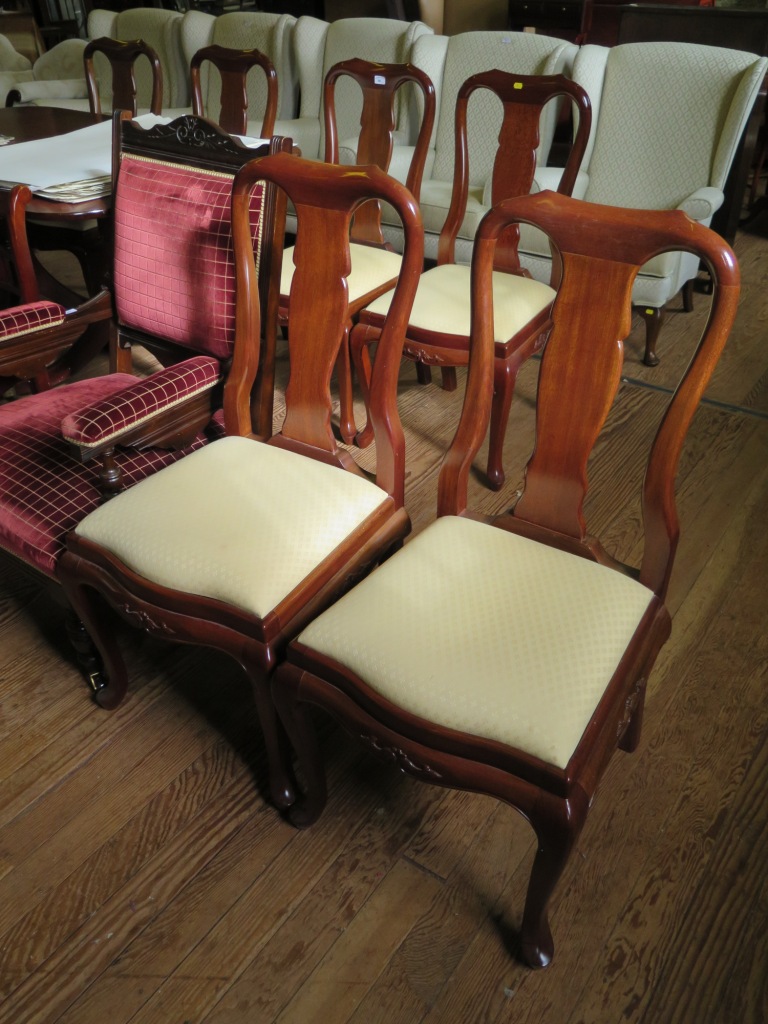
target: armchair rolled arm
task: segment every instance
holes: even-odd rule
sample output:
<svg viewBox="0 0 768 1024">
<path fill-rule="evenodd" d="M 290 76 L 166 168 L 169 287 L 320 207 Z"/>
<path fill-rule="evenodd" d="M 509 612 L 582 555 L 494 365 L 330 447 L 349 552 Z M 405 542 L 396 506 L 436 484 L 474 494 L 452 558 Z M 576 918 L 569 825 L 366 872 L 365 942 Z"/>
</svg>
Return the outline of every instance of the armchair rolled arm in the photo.
<svg viewBox="0 0 768 1024">
<path fill-rule="evenodd" d="M 12 339 L 63 323 L 66 313 L 65 307 L 57 303 L 43 300 L 13 307 L 0 311 L 0 346 L 4 341 Z"/>
<path fill-rule="evenodd" d="M 8 94 L 7 105 L 29 102 L 41 99 L 54 99 L 59 100 L 81 98 L 87 98 L 87 91 L 85 79 L 67 79 L 65 80 L 35 80 L 15 83 Z"/>
<path fill-rule="evenodd" d="M 693 219 L 697 221 L 708 221 L 724 202 L 724 194 L 720 189 L 710 186 L 706 186 L 698 189 L 681 202 L 677 208 L 688 214 Z"/>
<path fill-rule="evenodd" d="M 195 414 L 192 420 L 182 415 L 173 423 L 167 414 L 172 410 L 193 406 L 198 411 L 200 406 L 194 400 L 206 395 L 221 379 L 221 366 L 218 360 L 205 356 L 198 356 L 157 372 L 99 402 L 67 415 L 62 422 L 61 428 L 64 439 L 75 447 L 83 462 L 119 444 L 134 444 L 140 447 L 152 444 L 175 447 L 176 438 L 181 445 L 190 431 L 195 432 L 200 428 L 200 415 Z"/>
</svg>

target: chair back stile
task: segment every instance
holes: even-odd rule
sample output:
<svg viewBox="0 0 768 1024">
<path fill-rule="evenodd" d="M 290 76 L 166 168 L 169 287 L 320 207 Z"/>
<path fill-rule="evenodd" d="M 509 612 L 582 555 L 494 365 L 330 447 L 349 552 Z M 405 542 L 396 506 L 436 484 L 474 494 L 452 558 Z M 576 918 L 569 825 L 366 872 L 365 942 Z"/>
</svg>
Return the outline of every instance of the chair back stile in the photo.
<svg viewBox="0 0 768 1024">
<path fill-rule="evenodd" d="M 464 82 L 458 92 L 455 111 L 455 154 L 453 188 L 449 210 L 438 240 L 438 264 L 454 262 L 456 242 L 466 212 L 470 178 L 468 110 L 472 95 L 480 90 L 489 90 L 497 96 L 503 106 L 503 116 L 491 178 L 491 206 L 508 198 L 528 194 L 534 180 L 541 114 L 544 104 L 559 97 L 571 102 L 578 127 L 558 189 L 562 194 L 571 195 L 583 159 L 590 133 L 592 113 L 588 95 L 582 88 L 561 75 L 535 76 L 517 76 L 497 70 L 473 75 Z M 497 246 L 496 269 L 519 270 L 517 247 L 519 230 L 512 226 Z"/>
<path fill-rule="evenodd" d="M 209 60 L 219 74 L 221 82 L 220 109 L 217 121 L 226 132 L 243 135 L 248 131 L 248 102 L 247 75 L 251 68 L 260 67 L 265 75 L 267 86 L 267 101 L 259 137 L 266 138 L 272 137 L 278 106 L 278 83 L 276 70 L 268 57 L 257 49 L 239 50 L 214 44 L 198 50 L 190 60 L 190 76 L 193 114 L 205 116 L 201 78 L 201 64 Z"/>
<path fill-rule="evenodd" d="M 663 600 L 669 582 L 679 530 L 674 491 L 675 474 L 686 432 L 724 345 L 735 316 L 739 293 L 739 271 L 732 252 L 718 236 L 678 211 L 651 212 L 607 207 L 569 200 L 554 193 L 544 192 L 503 202 L 485 217 L 473 257 L 473 295 L 476 306 L 467 390 L 460 425 L 440 473 L 438 515 L 460 515 L 466 512 L 468 471 L 481 443 L 492 392 L 492 296 L 488 283 L 495 248 L 510 222 L 533 224 L 549 234 L 563 268 L 563 282 L 552 309 L 553 326 L 539 369 L 535 445 L 525 471 L 525 486 L 512 514 L 501 518 L 506 528 L 526 533 L 545 532 L 566 547 L 579 546 L 587 556 L 615 564 L 589 532 L 583 509 L 588 490 L 587 466 L 619 388 L 623 366 L 623 342 L 631 328 L 631 292 L 638 271 L 650 259 L 669 250 L 695 252 L 717 283 L 706 328 L 688 367 L 665 412 L 649 451 L 643 487 L 644 551 L 641 564 L 629 571 Z"/>
<path fill-rule="evenodd" d="M 420 90 L 423 101 L 423 113 L 420 128 L 408 170 L 406 186 L 418 202 L 435 116 L 436 102 L 434 85 L 422 70 L 410 64 L 377 64 L 355 58 L 337 63 L 327 73 L 324 84 L 323 101 L 325 141 L 325 162 L 338 164 L 340 156 L 335 100 L 337 80 L 346 76 L 356 81 L 362 90 L 361 130 L 357 142 L 356 162 L 363 165 L 375 165 L 388 172 L 392 155 L 397 116 L 396 101 L 400 88 L 411 82 Z M 381 227 L 381 208 L 377 202 L 363 204 L 356 214 L 352 234 L 353 241 L 383 244 L 384 238 Z"/>
<path fill-rule="evenodd" d="M 370 199 L 372 190 L 401 211 L 406 245 L 392 310 L 380 346 L 371 392 L 371 419 L 377 443 L 377 482 L 402 505 L 404 482 L 404 439 L 396 404 L 396 384 L 408 315 L 423 261 L 423 234 L 418 206 L 407 190 L 377 167 L 338 167 L 332 180 L 327 167 L 284 154 L 240 171 L 233 194 L 233 227 L 236 251 L 240 252 L 238 288 L 246 292 L 252 272 L 250 251 L 245 242 L 246 224 L 244 211 L 252 184 L 261 179 L 277 181 L 296 210 L 298 228 L 294 253 L 295 270 L 290 291 L 291 329 L 289 335 L 290 375 L 285 394 L 285 416 L 280 430 L 269 442 L 299 450 L 312 450 L 315 456 L 351 468 L 350 454 L 338 446 L 332 429 L 330 379 L 339 348 L 340 330 L 347 317 L 348 297 L 346 279 L 351 269 L 349 242 L 350 225 L 361 205 Z"/>
<path fill-rule="evenodd" d="M 160 59 L 155 50 L 141 39 L 124 41 L 104 37 L 90 41 L 82 53 L 89 101 L 92 114 L 102 114 L 101 98 L 98 86 L 98 79 L 94 66 L 94 54 L 103 54 L 110 63 L 112 78 L 112 110 L 128 110 L 134 117 L 137 113 L 137 85 L 134 65 L 137 59 L 145 58 L 149 61 L 152 71 L 152 89 L 150 112 L 156 115 L 161 115 L 163 100 L 163 74 Z"/>
</svg>

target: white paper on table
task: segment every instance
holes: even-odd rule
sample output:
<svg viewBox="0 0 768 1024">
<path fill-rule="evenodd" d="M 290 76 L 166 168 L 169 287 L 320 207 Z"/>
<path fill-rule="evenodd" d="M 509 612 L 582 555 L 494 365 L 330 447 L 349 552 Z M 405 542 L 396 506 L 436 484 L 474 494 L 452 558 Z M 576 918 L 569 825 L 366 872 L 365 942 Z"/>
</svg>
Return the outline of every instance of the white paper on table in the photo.
<svg viewBox="0 0 768 1024">
<path fill-rule="evenodd" d="M 112 120 L 107 121 L 61 135 L 17 144 L 6 148 L 0 156 L 0 186 L 11 186 L 18 183 L 27 184 L 36 195 L 64 202 L 75 202 L 110 195 L 112 182 Z M 169 118 L 145 113 L 134 120 L 144 129 L 171 122 Z M 238 137 L 248 147 L 260 146 L 269 140 L 258 140 L 247 137 Z"/>
</svg>

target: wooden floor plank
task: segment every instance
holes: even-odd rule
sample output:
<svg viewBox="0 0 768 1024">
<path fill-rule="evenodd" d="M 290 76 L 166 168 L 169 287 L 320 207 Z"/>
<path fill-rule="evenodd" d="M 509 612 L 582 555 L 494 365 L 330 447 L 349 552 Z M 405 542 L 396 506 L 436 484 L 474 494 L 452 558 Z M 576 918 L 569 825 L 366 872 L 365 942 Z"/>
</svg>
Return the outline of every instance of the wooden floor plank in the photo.
<svg viewBox="0 0 768 1024">
<path fill-rule="evenodd" d="M 330 771 L 327 814 L 306 834 L 292 830 L 262 798 L 264 755 L 247 686 L 236 668 L 215 655 L 124 634 L 132 688 L 123 707 L 109 714 L 94 706 L 66 648 L 60 609 L 40 581 L 0 555 L 0 994 L 0 1024 L 272 1024 L 275 1020 L 364 1024 L 608 1024 L 761 1024 L 768 1017 L 765 848 L 766 807 L 766 509 L 768 505 L 768 288 L 765 229 L 736 239 L 745 284 L 737 323 L 679 462 L 678 497 L 682 534 L 669 600 L 674 630 L 651 676 L 643 741 L 634 756 L 617 756 L 608 770 L 575 853 L 551 904 L 556 959 L 546 972 L 530 972 L 513 957 L 533 851 L 530 826 L 509 809 L 484 797 L 423 787 L 376 762 L 333 726 L 319 722 Z M 588 504 L 590 522 L 626 555 L 637 552 L 639 445 L 653 427 L 667 389 L 682 370 L 710 301 L 700 293 L 690 315 L 676 298 L 661 335 L 659 367 L 642 366 L 644 324 L 634 318 L 619 400 L 590 472 L 597 496 Z M 417 384 L 412 365 L 403 365 L 400 388 L 408 458 L 407 502 L 416 533 L 434 517 L 437 472 L 461 408 L 463 375 L 456 393 Z M 531 359 L 520 374 L 505 444 L 506 486 L 497 494 L 483 486 L 484 447 L 469 479 L 471 499 L 487 513 L 511 506 L 531 444 L 538 361 Z"/>
</svg>

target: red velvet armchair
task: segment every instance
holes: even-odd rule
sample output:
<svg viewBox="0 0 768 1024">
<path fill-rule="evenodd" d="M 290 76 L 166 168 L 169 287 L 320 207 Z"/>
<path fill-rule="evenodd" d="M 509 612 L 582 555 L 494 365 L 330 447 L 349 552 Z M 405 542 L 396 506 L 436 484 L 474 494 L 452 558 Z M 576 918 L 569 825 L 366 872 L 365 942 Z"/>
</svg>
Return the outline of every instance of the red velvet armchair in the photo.
<svg viewBox="0 0 768 1024">
<path fill-rule="evenodd" d="M 231 194 L 235 170 L 254 157 L 290 146 L 282 139 L 256 150 L 240 145 L 207 121 L 187 116 L 147 131 L 116 114 L 114 214 L 114 322 L 111 295 L 105 292 L 71 312 L 46 302 L 6 310 L 0 319 L 0 373 L 7 377 L 45 378 L 77 331 L 92 323 L 110 334 L 111 373 L 22 397 L 0 406 L 0 548 L 53 581 L 58 581 L 58 565 L 67 532 L 112 494 L 148 476 L 224 432 L 249 430 L 250 369 L 258 363 L 261 338 L 237 331 L 235 320 L 235 280 L 231 233 Z M 277 295 L 270 304 L 270 283 L 280 273 L 272 264 L 273 252 L 280 256 L 282 231 L 273 188 L 264 184 L 253 191 L 250 208 L 250 235 L 257 267 L 252 286 L 266 309 L 276 310 Z M 133 343 L 158 349 L 167 367 L 142 380 L 130 373 Z M 71 620 L 72 636 L 98 699 L 101 685 L 98 668 L 79 625 Z"/>
</svg>

